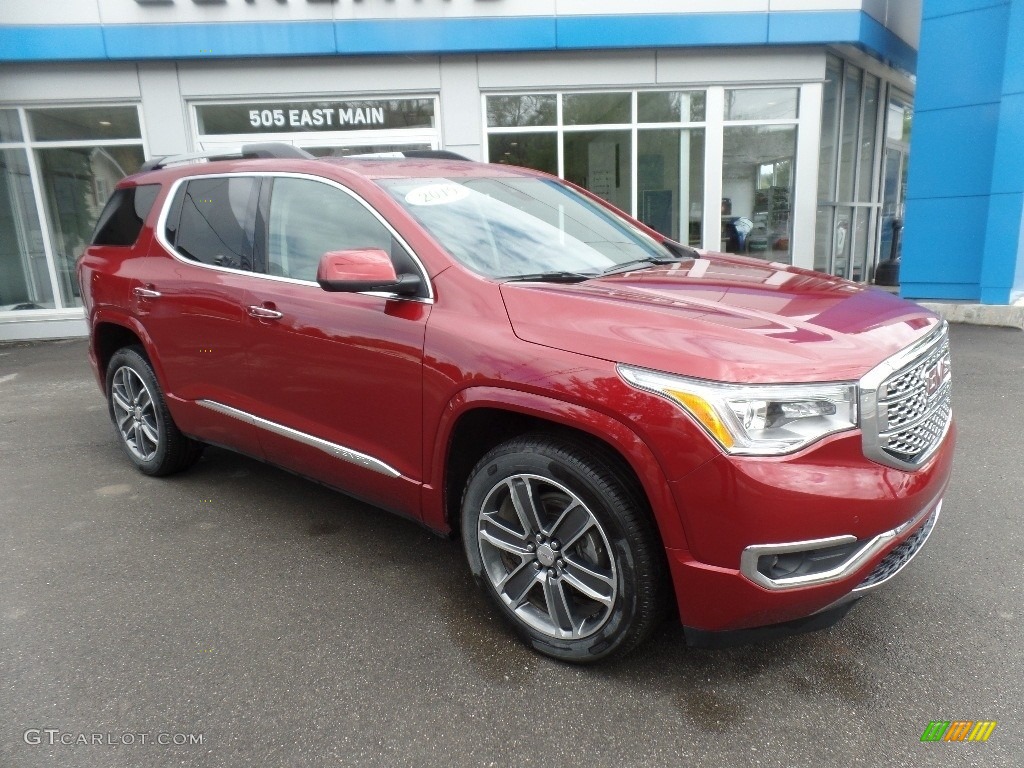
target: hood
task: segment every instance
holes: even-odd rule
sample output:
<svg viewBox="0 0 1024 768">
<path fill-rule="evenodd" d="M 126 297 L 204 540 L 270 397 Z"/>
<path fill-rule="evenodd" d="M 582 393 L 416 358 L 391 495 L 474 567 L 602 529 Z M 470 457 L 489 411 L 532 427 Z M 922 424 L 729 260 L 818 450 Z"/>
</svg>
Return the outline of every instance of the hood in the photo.
<svg viewBox="0 0 1024 768">
<path fill-rule="evenodd" d="M 653 267 L 572 284 L 507 282 L 500 289 L 515 334 L 525 341 L 624 364 L 720 381 L 770 383 L 854 380 L 940 323 L 938 316 L 888 293 L 810 271 L 738 257 L 711 255 L 663 267 Z"/>
</svg>

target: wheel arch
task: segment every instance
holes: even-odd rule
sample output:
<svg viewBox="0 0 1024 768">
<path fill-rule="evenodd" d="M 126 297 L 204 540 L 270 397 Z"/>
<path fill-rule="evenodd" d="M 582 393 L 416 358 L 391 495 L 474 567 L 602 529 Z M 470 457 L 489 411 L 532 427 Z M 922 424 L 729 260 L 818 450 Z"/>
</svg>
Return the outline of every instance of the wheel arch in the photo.
<svg viewBox="0 0 1024 768">
<path fill-rule="evenodd" d="M 663 545 L 686 550 L 685 538 L 679 514 L 667 479 L 653 453 L 629 426 L 607 415 L 582 406 L 531 393 L 492 387 L 481 387 L 460 391 L 449 404 L 438 433 L 432 463 L 433 499 L 425 499 L 424 510 L 425 522 L 436 528 L 451 531 L 459 529 L 462 493 L 470 472 L 480 458 L 496 445 L 521 434 L 544 432 L 575 442 L 601 454 L 602 459 L 618 466 L 648 504 Z"/>
<path fill-rule="evenodd" d="M 92 326 L 90 344 L 90 352 L 95 362 L 97 375 L 105 394 L 106 373 L 110 360 L 119 349 L 130 346 L 140 347 L 151 366 L 162 388 L 165 380 L 160 362 L 154 351 L 152 342 L 144 327 L 132 317 L 113 314 L 101 314 L 97 313 Z"/>
</svg>

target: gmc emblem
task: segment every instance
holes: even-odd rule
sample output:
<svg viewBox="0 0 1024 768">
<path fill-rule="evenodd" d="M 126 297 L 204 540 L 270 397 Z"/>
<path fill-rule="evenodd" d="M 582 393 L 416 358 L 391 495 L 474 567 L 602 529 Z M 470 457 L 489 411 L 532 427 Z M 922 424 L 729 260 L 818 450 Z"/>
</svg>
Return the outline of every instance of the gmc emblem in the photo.
<svg viewBox="0 0 1024 768">
<path fill-rule="evenodd" d="M 935 365 L 922 371 L 921 377 L 924 382 L 926 393 L 930 399 L 939 389 L 949 374 L 950 368 L 950 360 L 948 355 L 938 360 Z"/>
</svg>

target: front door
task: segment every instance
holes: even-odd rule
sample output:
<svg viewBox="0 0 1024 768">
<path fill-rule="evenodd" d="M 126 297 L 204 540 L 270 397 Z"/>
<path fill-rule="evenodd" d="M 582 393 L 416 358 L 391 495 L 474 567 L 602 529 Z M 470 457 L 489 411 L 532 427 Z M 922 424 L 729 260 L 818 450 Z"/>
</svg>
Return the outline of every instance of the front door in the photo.
<svg viewBox="0 0 1024 768">
<path fill-rule="evenodd" d="M 263 182 L 266 188 L 260 207 L 265 224 L 267 276 L 252 295 L 255 316 L 249 320 L 253 400 L 261 403 L 256 422 L 267 459 L 406 515 L 418 515 L 422 462 L 422 353 L 429 302 L 374 295 L 324 292 L 315 281 L 319 259 L 324 252 L 356 248 L 380 248 L 390 252 L 400 273 L 416 267 L 388 227 L 356 197 L 336 184 L 305 178 L 279 177 Z"/>
</svg>

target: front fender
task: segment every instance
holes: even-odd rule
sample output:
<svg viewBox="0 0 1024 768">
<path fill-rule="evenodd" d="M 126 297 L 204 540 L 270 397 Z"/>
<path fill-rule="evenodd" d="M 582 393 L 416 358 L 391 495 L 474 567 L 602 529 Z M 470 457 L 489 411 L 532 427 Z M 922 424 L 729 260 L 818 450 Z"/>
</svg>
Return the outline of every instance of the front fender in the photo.
<svg viewBox="0 0 1024 768">
<path fill-rule="evenodd" d="M 427 483 L 424 487 L 423 510 L 424 522 L 435 529 L 447 532 L 450 528 L 446 520 L 444 494 L 445 480 L 454 429 L 460 418 L 471 411 L 484 408 L 506 411 L 542 419 L 587 433 L 607 444 L 622 456 L 640 480 L 666 547 L 688 550 L 679 514 L 666 475 L 652 452 L 630 427 L 614 418 L 580 405 L 533 393 L 493 386 L 482 386 L 463 389 L 454 395 L 443 412 L 437 430 Z"/>
</svg>

